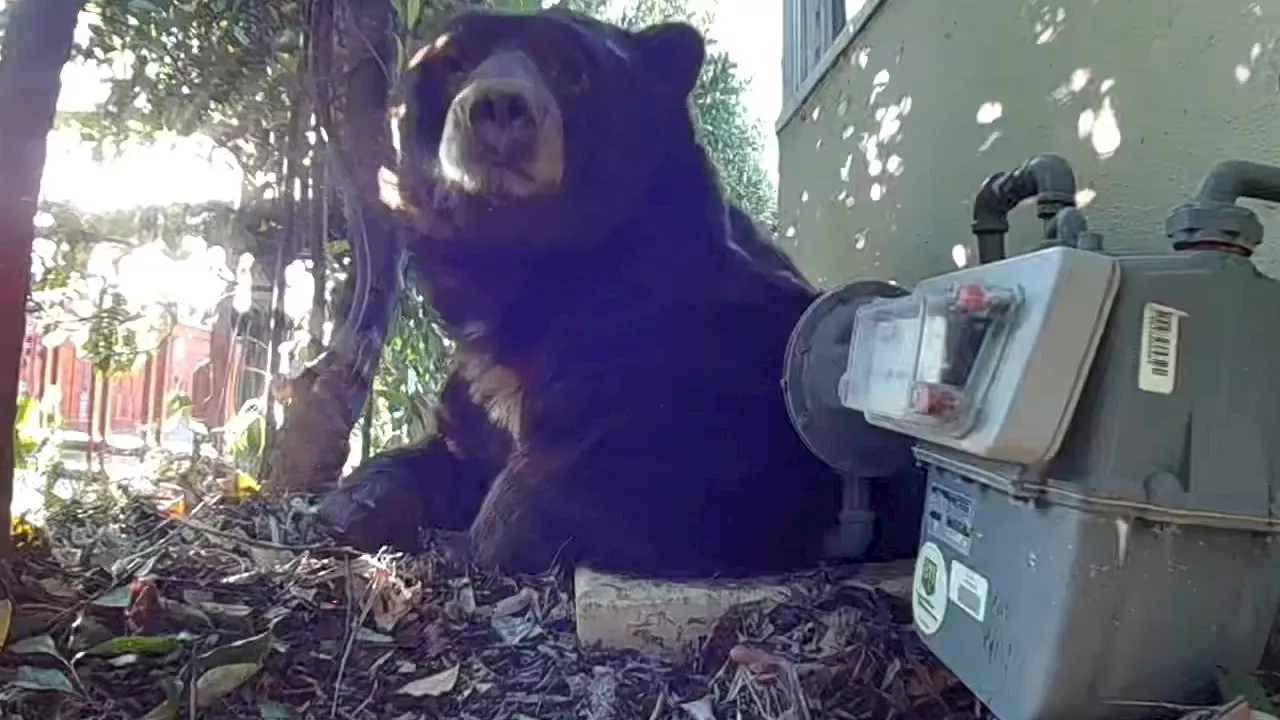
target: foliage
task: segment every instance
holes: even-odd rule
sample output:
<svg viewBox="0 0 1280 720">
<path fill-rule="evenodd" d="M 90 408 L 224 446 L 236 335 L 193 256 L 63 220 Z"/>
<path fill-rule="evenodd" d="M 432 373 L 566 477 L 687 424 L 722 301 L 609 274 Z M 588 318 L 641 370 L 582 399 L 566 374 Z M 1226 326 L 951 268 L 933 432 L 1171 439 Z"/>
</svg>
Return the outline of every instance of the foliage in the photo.
<svg viewBox="0 0 1280 720">
<path fill-rule="evenodd" d="M 27 394 L 21 394 L 18 399 L 17 413 L 14 428 L 14 444 L 15 468 L 22 470 L 28 469 L 47 439 L 39 400 Z"/>
<path fill-rule="evenodd" d="M 431 428 L 432 398 L 436 397 L 443 382 L 451 344 L 438 326 L 432 309 L 418 290 L 410 282 L 406 284 L 383 351 L 383 359 L 375 378 L 372 397 L 375 411 L 371 449 L 383 449 L 410 443 L 424 436 Z"/>
<path fill-rule="evenodd" d="M 746 84 L 732 58 L 709 39 L 707 57 L 699 81 L 690 99 L 696 132 L 718 170 L 722 184 L 729 198 L 757 220 L 771 226 L 775 223 L 777 210 L 776 191 L 762 162 L 764 135 L 759 123 L 751 118 L 743 100 Z M 665 21 L 685 21 L 697 27 L 710 39 L 711 15 L 691 12 L 685 0 L 633 0 L 613 19 L 624 27 L 635 29 Z M 607 15 L 609 0 L 572 0 L 571 7 L 597 15 Z"/>
<path fill-rule="evenodd" d="M 224 203 L 139 208 L 95 214 L 85 213 L 67 204 L 46 202 L 41 205 L 39 234 L 34 244 L 31 293 L 28 310 L 32 324 L 53 345 L 69 338 L 100 372 L 111 375 L 132 370 L 140 354 L 155 349 L 176 322 L 199 322 L 207 319 L 218 299 L 225 294 L 234 278 L 229 274 L 225 249 L 210 248 L 205 239 L 233 247 L 245 247 L 247 234 L 236 226 L 237 211 Z"/>
<path fill-rule="evenodd" d="M 764 138 L 759 126 L 751 120 L 744 107 L 742 97 L 746 87 L 733 60 L 724 52 L 713 52 L 709 56 L 693 98 L 694 119 L 698 136 L 718 168 L 728 197 L 754 218 L 770 227 L 776 223 L 777 209 L 776 191 L 761 161 L 764 148 Z"/>
<path fill-rule="evenodd" d="M 160 242 L 174 260 L 191 255 L 188 247 L 184 247 L 184 240 L 193 237 L 205 238 L 209 244 L 224 247 L 229 254 L 254 250 L 256 236 L 239 220 L 240 216 L 236 208 L 224 202 L 214 202 L 168 206 L 145 206 L 101 213 L 87 213 L 68 203 L 43 201 L 37 219 L 37 244 L 32 289 L 37 292 L 64 289 L 81 281 L 87 273 L 89 260 L 94 247 L 101 244 L 118 246 L 123 253 L 150 242 Z"/>
<path fill-rule="evenodd" d="M 78 49 L 80 57 L 115 70 L 107 98 L 96 111 L 71 118 L 87 139 L 114 146 L 133 139 L 152 139 L 165 130 L 184 135 L 202 133 L 233 154 L 251 184 L 260 184 L 276 169 L 288 118 L 291 95 L 296 91 L 302 54 L 302 1 L 264 2 L 260 0 L 94 0 L 86 8 L 97 17 L 88 43 Z"/>
<path fill-rule="evenodd" d="M 126 372 L 132 369 L 138 356 L 137 334 L 126 325 L 133 318 L 127 307 L 127 301 L 120 292 L 103 292 L 102 300 L 89 322 L 88 338 L 82 349 L 94 370 L 104 376 L 109 377 Z"/>
<path fill-rule="evenodd" d="M 250 398 L 240 409 L 220 430 L 224 438 L 224 451 L 228 459 L 238 470 L 255 476 L 259 473 L 266 448 L 267 423 L 265 406 L 261 398 Z"/>
</svg>

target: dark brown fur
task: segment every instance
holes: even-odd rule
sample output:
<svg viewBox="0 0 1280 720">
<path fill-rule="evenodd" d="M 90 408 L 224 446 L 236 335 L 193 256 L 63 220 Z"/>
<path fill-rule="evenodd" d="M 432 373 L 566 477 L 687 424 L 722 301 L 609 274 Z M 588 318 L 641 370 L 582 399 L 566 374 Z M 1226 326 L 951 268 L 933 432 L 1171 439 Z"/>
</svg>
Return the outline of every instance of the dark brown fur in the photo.
<svg viewBox="0 0 1280 720">
<path fill-rule="evenodd" d="M 436 433 L 424 446 L 376 456 L 354 473 L 355 483 L 326 500 L 323 515 L 359 545 L 408 544 L 417 525 L 468 531 L 474 560 L 514 571 L 542 571 L 557 558 L 613 570 L 672 576 L 775 572 L 816 562 L 838 510 L 839 479 L 808 451 L 789 423 L 780 390 L 784 349 L 795 321 L 817 295 L 786 255 L 765 239 L 739 209 L 726 206 L 703 150 L 695 142 L 686 103 L 704 54 L 701 38 L 688 26 L 669 25 L 636 34 L 575 15 L 551 10 L 522 17 L 476 12 L 459 17 L 443 40 L 422 54 L 410 81 L 402 130 L 401 193 L 415 233 L 408 247 L 418 276 L 459 351 L 442 396 Z M 529 79 L 552 89 L 563 140 L 562 175 L 554 189 L 499 199 L 461 190 L 443 176 L 438 163 L 454 96 L 486 61 L 505 49 L 532 61 Z"/>
</svg>

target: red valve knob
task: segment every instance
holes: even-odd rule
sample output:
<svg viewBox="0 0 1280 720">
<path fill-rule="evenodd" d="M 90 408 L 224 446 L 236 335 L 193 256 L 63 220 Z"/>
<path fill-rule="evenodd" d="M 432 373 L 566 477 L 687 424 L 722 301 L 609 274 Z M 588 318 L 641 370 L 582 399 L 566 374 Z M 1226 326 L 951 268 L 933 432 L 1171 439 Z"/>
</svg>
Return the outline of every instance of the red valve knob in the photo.
<svg viewBox="0 0 1280 720">
<path fill-rule="evenodd" d="M 954 294 L 956 307 L 962 312 L 973 313 L 985 309 L 988 301 L 987 293 L 981 283 L 965 283 L 957 286 Z"/>
<path fill-rule="evenodd" d="M 943 416 L 951 413 L 956 408 L 956 399 L 953 392 L 945 386 L 933 383 L 921 382 L 915 385 L 912 396 L 912 402 L 913 408 L 917 413 L 928 416 Z"/>
</svg>

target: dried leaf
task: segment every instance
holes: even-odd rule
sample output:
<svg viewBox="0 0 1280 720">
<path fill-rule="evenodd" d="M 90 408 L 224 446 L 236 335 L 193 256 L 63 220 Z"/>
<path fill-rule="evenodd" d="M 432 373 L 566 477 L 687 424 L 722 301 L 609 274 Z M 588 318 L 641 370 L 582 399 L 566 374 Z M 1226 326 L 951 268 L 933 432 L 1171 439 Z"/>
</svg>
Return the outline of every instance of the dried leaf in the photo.
<svg viewBox="0 0 1280 720">
<path fill-rule="evenodd" d="M 262 665 L 271 649 L 273 638 L 272 632 L 269 628 L 266 632 L 217 647 L 201 655 L 197 659 L 201 666 L 210 667 L 247 664 Z"/>
<path fill-rule="evenodd" d="M 181 705 L 180 701 L 176 699 L 170 699 L 163 702 L 144 716 L 141 720 L 175 720 L 178 716 Z"/>
<path fill-rule="evenodd" d="M 416 697 L 430 696 L 437 697 L 452 691 L 457 684 L 460 674 L 460 666 L 456 664 L 443 671 L 411 682 L 401 687 L 396 693 Z"/>
<path fill-rule="evenodd" d="M 294 555 L 286 551 L 274 549 L 252 547 L 248 550 L 257 567 L 265 571 L 280 571 L 286 565 L 295 559 Z"/>
<path fill-rule="evenodd" d="M 8 639 L 13 613 L 13 606 L 12 601 L 8 599 L 0 600 L 0 648 L 3 648 Z"/>
<path fill-rule="evenodd" d="M 211 627 L 213 623 L 211 618 L 205 613 L 199 609 L 181 602 L 164 598 L 159 598 L 159 604 L 165 613 L 182 624 L 186 627 Z"/>
<path fill-rule="evenodd" d="M 420 594 L 420 586 L 406 587 L 400 579 L 393 578 L 381 586 L 373 599 L 371 611 L 376 626 L 384 632 L 388 632 L 395 628 L 399 621 L 417 605 Z"/>
<path fill-rule="evenodd" d="M 225 484 L 224 489 L 230 499 L 237 500 L 243 500 L 251 496 L 256 495 L 261 493 L 261 487 L 257 480 L 248 474 L 242 471 L 237 471 L 234 477 L 229 479 Z"/>
<path fill-rule="evenodd" d="M 515 594 L 498 601 L 493 605 L 492 612 L 493 617 L 505 617 L 514 615 L 521 612 L 535 604 L 537 597 L 535 592 L 530 588 L 524 588 Z"/>
<path fill-rule="evenodd" d="M 181 699 L 183 684 L 179 681 L 172 678 L 164 678 L 159 682 L 165 694 L 166 700 L 149 712 L 142 720 L 175 720 L 178 716 L 181 706 Z"/>
<path fill-rule="evenodd" d="M 197 605 L 198 609 L 211 616 L 231 620 L 240 620 L 251 616 L 253 612 L 252 608 L 242 605 L 227 604 L 212 602 L 204 602 Z"/>
<path fill-rule="evenodd" d="M 367 628 L 362 627 L 357 630 L 356 635 L 357 639 L 363 642 L 374 644 L 387 644 L 394 643 L 394 639 L 386 635 L 374 631 Z"/>
<path fill-rule="evenodd" d="M 711 695 L 707 695 L 699 699 L 681 704 L 680 707 L 694 720 L 716 720 L 716 716 L 714 712 Z"/>
<path fill-rule="evenodd" d="M 15 642 L 7 647 L 7 652 L 20 655 L 45 654 L 61 659 L 61 656 L 52 637 L 48 635 L 41 635 L 28 638 Z"/>
<path fill-rule="evenodd" d="M 517 644 L 523 640 L 538 634 L 541 630 L 532 612 L 527 612 L 523 616 L 515 617 L 504 617 L 494 616 L 491 620 L 491 625 L 506 644 L 511 645 Z"/>
<path fill-rule="evenodd" d="M 55 577 L 49 577 L 38 580 L 37 583 L 46 593 L 62 598 L 75 598 L 79 594 L 72 585 L 62 579 Z"/>
<path fill-rule="evenodd" d="M 197 706 L 203 708 L 207 707 L 230 694 L 255 675 L 260 670 L 261 665 L 257 663 L 241 663 L 215 667 L 203 673 L 196 683 L 195 688 Z"/>
<path fill-rule="evenodd" d="M 17 669 L 17 679 L 12 682 L 11 686 L 38 691 L 53 691 L 76 695 L 74 687 L 68 678 L 61 670 L 54 668 L 44 668 L 28 666 L 22 666 Z"/>
<path fill-rule="evenodd" d="M 206 590 L 196 589 L 187 589 L 182 591 L 182 600 L 189 604 L 196 605 L 205 602 L 210 602 L 214 600 L 214 594 Z"/>
<path fill-rule="evenodd" d="M 458 600 L 459 608 L 468 616 L 472 615 L 476 612 L 477 606 L 474 589 L 471 585 L 468 584 L 460 589 L 458 595 Z"/>
</svg>

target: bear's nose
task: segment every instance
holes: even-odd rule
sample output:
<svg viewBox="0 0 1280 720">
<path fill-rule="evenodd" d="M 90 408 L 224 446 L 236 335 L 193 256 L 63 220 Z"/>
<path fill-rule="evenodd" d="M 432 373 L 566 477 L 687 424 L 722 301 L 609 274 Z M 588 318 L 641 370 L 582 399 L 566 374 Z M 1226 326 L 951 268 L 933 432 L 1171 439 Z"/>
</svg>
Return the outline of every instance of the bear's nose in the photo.
<svg viewBox="0 0 1280 720">
<path fill-rule="evenodd" d="M 468 127 L 473 149 L 478 159 L 508 164 L 526 162 L 533 153 L 537 138 L 538 122 L 532 95 L 518 83 L 499 81 L 478 81 L 457 97 L 457 111 Z"/>
<path fill-rule="evenodd" d="M 491 125 L 498 129 L 507 130 L 519 124 L 523 120 L 533 120 L 532 104 L 527 95 L 518 89 L 507 87 L 480 87 L 471 97 L 467 115 L 469 122 L 476 128 Z"/>
</svg>

